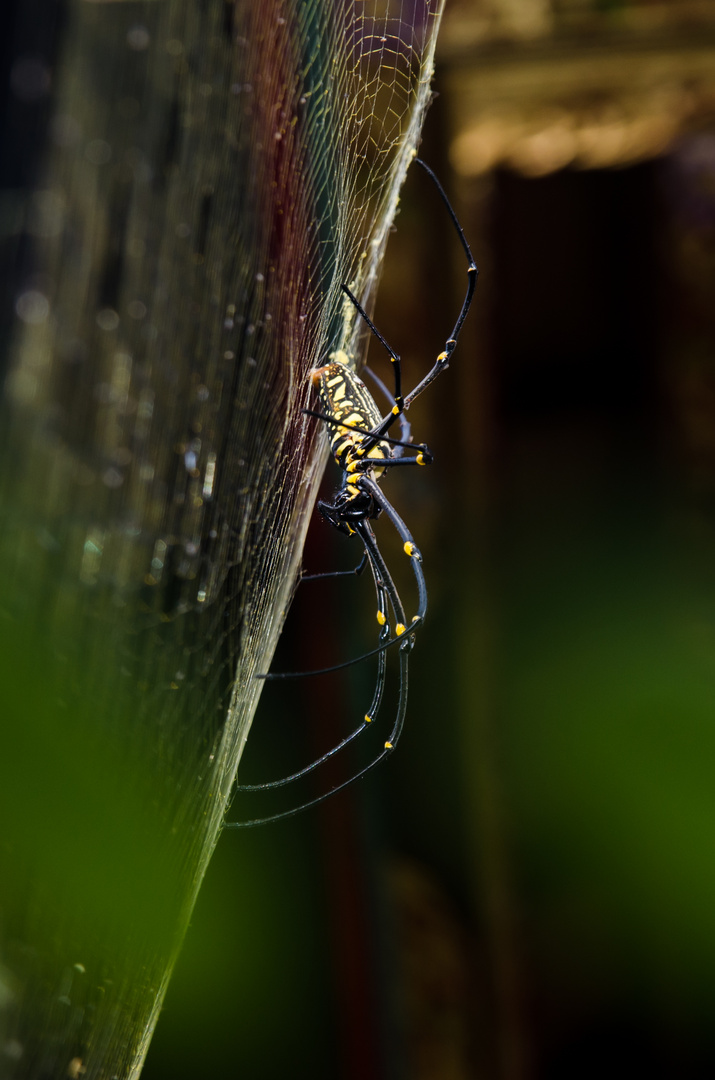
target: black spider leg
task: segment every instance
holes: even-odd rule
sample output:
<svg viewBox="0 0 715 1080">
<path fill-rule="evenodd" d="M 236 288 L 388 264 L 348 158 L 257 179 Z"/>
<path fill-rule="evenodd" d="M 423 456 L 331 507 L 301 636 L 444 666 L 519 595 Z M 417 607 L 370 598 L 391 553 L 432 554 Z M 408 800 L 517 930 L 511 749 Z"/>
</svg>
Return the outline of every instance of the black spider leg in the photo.
<svg viewBox="0 0 715 1080">
<path fill-rule="evenodd" d="M 324 668 L 310 671 L 268 673 L 256 674 L 256 678 L 269 680 L 306 678 L 325 674 L 346 668 L 374 656 L 398 643 L 404 643 L 411 640 L 413 632 L 424 620 L 427 608 L 427 592 L 422 563 L 422 557 L 407 526 L 387 499 L 378 484 L 365 474 L 360 474 L 354 482 L 371 496 L 388 517 L 403 541 L 403 550 L 408 554 L 416 581 L 418 594 L 418 611 L 409 625 L 403 623 L 399 616 L 395 635 L 376 647 L 352 659 Z M 353 525 L 355 530 L 362 538 L 361 528 L 366 525 L 366 519 Z M 412 462 L 416 459 L 404 459 L 393 464 Z M 379 564 L 384 567 L 384 562 L 378 550 Z M 393 600 L 388 588 L 391 604 Z M 367 551 L 368 545 L 363 539 Z M 386 459 L 388 464 L 391 459 Z"/>
<path fill-rule="evenodd" d="M 404 448 L 412 446 L 411 426 L 403 410 L 400 414 L 400 440 L 395 440 L 395 456 L 398 457 L 402 456 Z M 365 365 L 362 371 L 368 374 L 389 402 L 394 401 L 393 397 L 385 384 L 380 378 L 369 366 Z"/>
<path fill-rule="evenodd" d="M 263 818 L 240 822 L 231 822 L 223 824 L 225 828 L 248 828 L 291 817 L 311 807 L 323 802 L 365 775 L 381 762 L 395 749 L 403 729 L 407 703 L 408 677 L 408 656 L 412 646 L 411 634 L 401 644 L 399 652 L 399 698 L 396 716 L 389 737 L 378 755 L 348 779 L 336 785 L 329 791 L 308 801 L 296 808 Z M 378 575 L 382 580 L 397 620 L 404 623 L 404 612 L 399 596 L 379 550 L 376 539 L 367 519 L 355 523 L 355 530 L 361 538 L 369 555 L 370 563 L 377 568 Z"/>
<path fill-rule="evenodd" d="M 236 784 L 236 790 L 242 792 L 254 792 L 279 788 L 303 777 L 331 758 L 366 730 L 374 720 L 380 708 L 385 687 L 386 653 L 384 650 L 378 653 L 378 670 L 373 700 L 361 724 L 330 750 L 304 768 L 282 779 L 258 784 Z M 370 564 L 374 580 L 378 605 L 378 620 L 381 624 L 380 639 L 382 641 L 389 637 L 390 630 L 386 609 L 387 595 L 382 581 L 379 575 L 379 570 L 366 548 L 365 558 Z"/>
<path fill-rule="evenodd" d="M 364 436 L 368 449 L 377 441 L 374 436 L 374 430 L 344 421 L 335 419 L 327 414 L 318 411 L 305 408 L 302 413 L 323 421 L 328 425 L 354 431 Z M 432 460 L 432 456 L 426 444 L 417 444 L 409 440 L 394 438 L 384 434 L 380 440 L 388 443 L 401 451 L 394 457 L 399 457 L 404 449 L 411 449 L 424 454 Z M 411 425 L 406 424 L 407 429 L 411 431 Z M 401 425 L 404 414 L 400 414 Z"/>
<path fill-rule="evenodd" d="M 403 641 L 409 637 L 421 620 L 415 615 L 411 625 L 376 647 L 354 658 L 325 668 L 308 671 L 295 672 L 261 673 L 253 676 L 257 679 L 269 680 L 280 679 L 290 679 L 307 678 L 321 675 L 344 669 L 366 660 Z"/>
<path fill-rule="evenodd" d="M 357 486 L 368 492 L 390 520 L 403 542 L 403 551 L 408 555 L 416 580 L 418 592 L 418 611 L 411 621 L 413 629 L 424 621 L 427 610 L 427 594 L 426 583 L 422 567 L 422 556 L 410 532 L 402 519 L 388 500 L 375 480 L 365 474 L 358 479 Z"/>
<path fill-rule="evenodd" d="M 347 570 L 331 571 L 312 574 L 301 574 L 298 583 L 322 579 L 349 576 L 360 576 L 363 572 L 368 562 L 367 553 L 364 553 L 358 565 L 351 569 Z"/>
<path fill-rule="evenodd" d="M 453 352 L 457 344 L 458 338 L 472 302 L 479 272 L 461 224 L 441 183 L 431 168 L 421 159 L 415 157 L 415 162 L 426 172 L 433 182 L 448 213 L 469 263 L 467 271 L 468 280 L 466 293 L 457 319 L 451 334 L 445 343 L 444 351 L 438 356 L 432 369 L 405 398 L 404 407 L 408 408 L 412 401 L 427 388 L 449 364 Z"/>
<path fill-rule="evenodd" d="M 395 383 L 394 408 L 371 433 L 373 441 L 366 446 L 367 450 L 384 436 L 396 419 L 448 366 L 473 299 L 479 272 L 462 227 L 445 191 L 432 169 L 421 159 L 415 157 L 415 162 L 430 176 L 448 213 L 468 260 L 468 279 L 466 293 L 457 319 L 451 334 L 446 341 L 443 350 L 438 356 L 431 370 L 409 394 L 403 398 L 401 387 L 401 361 L 399 356 L 392 348 L 373 323 L 357 299 L 344 283 L 342 288 L 375 337 L 379 340 L 390 356 L 395 375 Z"/>
<path fill-rule="evenodd" d="M 372 333 L 381 343 L 389 355 L 393 368 L 395 382 L 394 405 L 390 412 L 370 434 L 370 438 L 365 440 L 365 451 L 369 450 L 384 436 L 394 422 L 404 411 L 404 401 L 401 390 L 401 358 L 392 348 L 374 324 L 347 285 L 343 282 L 341 289 L 348 297 Z"/>
</svg>

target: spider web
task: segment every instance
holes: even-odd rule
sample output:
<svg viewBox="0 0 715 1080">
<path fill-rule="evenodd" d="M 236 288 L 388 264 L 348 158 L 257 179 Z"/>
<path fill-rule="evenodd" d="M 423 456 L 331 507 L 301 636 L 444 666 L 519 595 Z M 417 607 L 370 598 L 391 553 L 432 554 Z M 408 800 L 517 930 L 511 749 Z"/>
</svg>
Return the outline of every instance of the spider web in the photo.
<svg viewBox="0 0 715 1080">
<path fill-rule="evenodd" d="M 246 0 L 236 4 L 165 4 L 131 5 L 71 3 L 56 75 L 56 102 L 43 185 L 27 199 L 26 230 L 34 245 L 16 286 L 18 332 L 10 360 L 2 419 L 3 589 L 0 653 L 9 711 L 0 768 L 0 812 L 6 843 L 0 869 L 15 884 L 3 903 L 2 927 L 12 945 L 3 960 L 20 992 L 2 1035 L 23 1049 L 22 1077 L 66 1074 L 67 1060 L 82 1062 L 83 1075 L 137 1075 L 173 962 L 223 817 L 247 731 L 288 605 L 325 456 L 325 435 L 301 410 L 310 403 L 308 372 L 337 350 L 359 365 L 366 334 L 340 290 L 345 281 L 370 311 L 389 229 L 427 104 L 441 0 Z M 73 1021 L 58 1017 L 53 1000 L 62 981 Z M 66 975 L 69 956 L 76 957 L 87 978 Z"/>
</svg>

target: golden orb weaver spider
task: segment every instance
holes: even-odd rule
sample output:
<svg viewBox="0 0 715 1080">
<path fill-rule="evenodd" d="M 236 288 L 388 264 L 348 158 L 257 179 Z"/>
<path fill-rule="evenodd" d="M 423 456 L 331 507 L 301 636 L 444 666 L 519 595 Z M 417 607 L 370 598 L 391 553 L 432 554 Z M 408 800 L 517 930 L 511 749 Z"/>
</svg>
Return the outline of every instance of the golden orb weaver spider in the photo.
<svg viewBox="0 0 715 1080">
<path fill-rule="evenodd" d="M 318 501 L 318 510 L 329 523 L 348 536 L 358 535 L 365 551 L 357 569 L 346 572 L 359 574 L 369 564 L 377 596 L 377 619 L 380 629 L 378 646 L 352 660 L 318 671 L 274 674 L 258 677 L 276 679 L 324 674 L 348 666 L 375 654 L 379 661 L 373 701 L 359 726 L 323 755 L 301 770 L 279 780 L 260 784 L 237 785 L 237 792 L 269 791 L 299 780 L 332 758 L 371 725 L 381 705 L 386 677 L 386 649 L 399 644 L 399 693 L 397 711 L 389 736 L 379 753 L 344 782 L 294 808 L 262 818 L 225 824 L 225 828 L 246 828 L 287 818 L 322 802 L 366 774 L 394 750 L 401 735 L 407 707 L 408 657 L 414 644 L 415 631 L 424 620 L 427 608 L 427 592 L 420 551 L 407 527 L 378 485 L 384 472 L 394 467 L 432 464 L 432 456 L 427 445 L 390 437 L 388 431 L 417 397 L 448 367 L 474 294 L 479 272 L 460 222 L 437 176 L 419 157 L 414 159 L 433 181 L 449 215 L 468 260 L 466 293 L 455 326 L 429 372 L 407 396 L 402 395 L 401 359 L 383 337 L 346 284 L 341 287 L 368 327 L 389 354 L 394 374 L 394 406 L 384 418 L 365 384 L 349 366 L 336 359 L 310 373 L 323 411 L 304 410 L 329 425 L 331 454 L 343 473 L 342 485 L 332 502 Z M 418 598 L 417 614 L 408 623 L 400 597 L 380 551 L 370 521 L 383 513 L 390 521 L 401 539 L 415 576 Z M 389 608 L 395 619 L 395 634 L 390 633 Z M 306 575 L 305 579 L 326 576 L 339 576 L 342 572 L 324 575 Z M 416 451 L 406 456 L 405 449 Z"/>
</svg>

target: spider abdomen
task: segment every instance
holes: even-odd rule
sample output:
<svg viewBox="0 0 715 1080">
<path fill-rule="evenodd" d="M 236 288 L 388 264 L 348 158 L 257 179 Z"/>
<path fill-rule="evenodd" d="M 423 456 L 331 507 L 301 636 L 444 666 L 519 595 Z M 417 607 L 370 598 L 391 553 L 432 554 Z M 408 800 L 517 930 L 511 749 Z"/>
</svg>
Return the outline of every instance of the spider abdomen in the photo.
<svg viewBox="0 0 715 1080">
<path fill-rule="evenodd" d="M 352 462 L 373 458 L 381 460 L 392 457 L 392 449 L 389 443 L 383 440 L 372 443 L 368 433 L 378 427 L 383 419 L 371 394 L 360 378 L 347 366 L 338 362 L 333 362 L 311 372 L 311 381 L 317 390 L 324 413 L 332 421 L 329 432 L 331 451 L 337 464 L 345 471 Z M 379 467 L 374 470 L 374 476 L 378 477 L 383 470 Z"/>
</svg>

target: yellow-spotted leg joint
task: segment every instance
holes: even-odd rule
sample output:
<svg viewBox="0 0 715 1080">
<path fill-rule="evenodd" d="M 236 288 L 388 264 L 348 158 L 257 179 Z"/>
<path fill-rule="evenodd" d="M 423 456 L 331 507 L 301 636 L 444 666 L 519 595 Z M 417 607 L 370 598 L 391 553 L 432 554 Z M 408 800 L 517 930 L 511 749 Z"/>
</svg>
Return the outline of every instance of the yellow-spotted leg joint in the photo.
<svg viewBox="0 0 715 1080">
<path fill-rule="evenodd" d="M 408 540 L 404 545 L 404 551 L 409 557 L 413 558 L 419 562 L 422 562 L 422 558 L 421 553 L 414 543 Z"/>
</svg>

